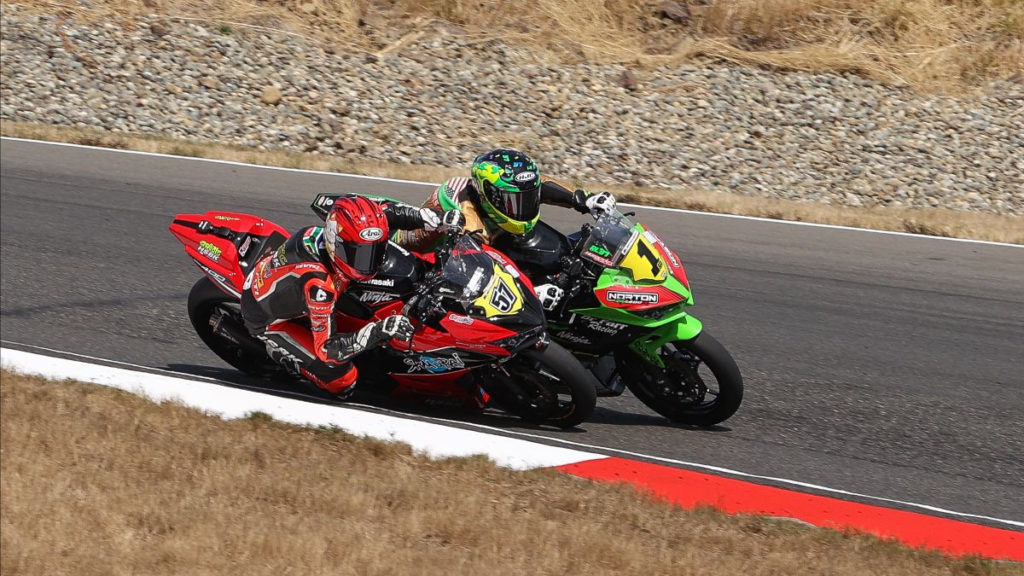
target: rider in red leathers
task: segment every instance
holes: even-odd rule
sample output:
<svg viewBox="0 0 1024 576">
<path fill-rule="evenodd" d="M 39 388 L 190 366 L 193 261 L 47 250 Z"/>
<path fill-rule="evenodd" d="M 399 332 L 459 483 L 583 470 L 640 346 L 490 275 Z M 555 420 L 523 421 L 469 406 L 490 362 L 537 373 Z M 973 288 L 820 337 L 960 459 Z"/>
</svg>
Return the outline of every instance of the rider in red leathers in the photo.
<svg viewBox="0 0 1024 576">
<path fill-rule="evenodd" d="M 350 360 L 363 351 L 392 339 L 407 340 L 412 337 L 413 327 L 407 316 L 396 315 L 371 323 L 352 333 L 336 333 L 332 316 L 336 303 L 352 281 L 365 281 L 373 277 L 384 263 L 390 230 L 435 229 L 460 226 L 464 219 L 456 210 L 444 214 L 443 220 L 435 210 L 413 207 L 389 200 L 381 201 L 353 195 L 336 198 L 323 227 L 313 226 L 300 229 L 275 251 L 259 261 L 245 282 L 241 302 L 241 311 L 250 332 L 265 343 L 270 357 L 328 392 L 344 397 L 351 393 L 359 373 Z"/>
</svg>

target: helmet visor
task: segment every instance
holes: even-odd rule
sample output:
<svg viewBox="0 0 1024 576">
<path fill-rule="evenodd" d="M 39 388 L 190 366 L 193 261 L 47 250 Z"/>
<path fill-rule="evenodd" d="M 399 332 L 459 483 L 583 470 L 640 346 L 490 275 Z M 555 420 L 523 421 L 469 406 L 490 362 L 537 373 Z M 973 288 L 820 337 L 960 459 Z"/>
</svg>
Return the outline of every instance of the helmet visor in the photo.
<svg viewBox="0 0 1024 576">
<path fill-rule="evenodd" d="M 387 242 L 367 243 L 344 242 L 339 240 L 335 244 L 335 258 L 353 269 L 360 274 L 368 276 L 374 275 L 381 267 L 386 257 Z"/>
<path fill-rule="evenodd" d="M 499 189 L 489 182 L 485 182 L 484 186 L 487 197 L 492 206 L 510 219 L 518 221 L 530 221 L 538 216 L 540 208 L 540 190 L 539 186 L 524 187 L 516 190 L 507 190 Z"/>
</svg>

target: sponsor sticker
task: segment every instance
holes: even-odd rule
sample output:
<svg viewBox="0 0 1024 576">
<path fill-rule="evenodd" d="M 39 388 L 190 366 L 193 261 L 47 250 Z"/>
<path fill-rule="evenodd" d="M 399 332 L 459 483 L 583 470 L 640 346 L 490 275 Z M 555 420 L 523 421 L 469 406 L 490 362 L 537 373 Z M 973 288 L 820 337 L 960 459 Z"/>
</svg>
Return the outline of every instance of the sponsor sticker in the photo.
<svg viewBox="0 0 1024 576">
<path fill-rule="evenodd" d="M 405 364 L 409 366 L 408 373 L 422 372 L 435 373 L 441 373 L 465 368 L 465 364 L 457 353 L 453 353 L 451 358 L 438 358 L 429 356 L 407 357 L 403 360 Z"/>
<path fill-rule="evenodd" d="M 213 279 L 219 283 L 228 285 L 227 278 L 208 267 L 202 264 L 197 262 L 198 266 Z"/>
<path fill-rule="evenodd" d="M 591 344 L 591 341 L 586 337 L 567 330 L 559 332 L 554 335 L 554 338 L 569 342 L 580 344 Z"/>
<path fill-rule="evenodd" d="M 395 299 L 396 295 L 391 293 L 378 291 L 365 291 L 359 294 L 358 298 L 361 302 L 374 304 Z"/>
<path fill-rule="evenodd" d="M 359 237 L 364 240 L 372 242 L 383 238 L 384 234 L 383 229 L 376 227 L 369 227 L 364 229 L 359 232 Z"/>
<path fill-rule="evenodd" d="M 238 254 L 240 258 L 244 258 L 248 252 L 251 246 L 252 242 L 252 237 L 247 235 L 245 241 L 239 246 L 238 250 Z"/>
<path fill-rule="evenodd" d="M 469 325 L 473 324 L 475 320 L 469 316 L 455 314 L 451 314 L 447 317 L 452 322 L 465 325 Z"/>
<path fill-rule="evenodd" d="M 608 301 L 613 302 L 631 304 L 647 304 L 660 302 L 658 293 L 636 292 L 614 291 L 608 291 L 606 295 Z"/>
<path fill-rule="evenodd" d="M 606 320 L 589 320 L 587 327 L 592 330 L 607 334 L 616 334 L 628 326 L 627 325 Z"/>
<path fill-rule="evenodd" d="M 514 176 L 514 181 L 522 183 L 523 182 L 529 182 L 535 180 L 537 176 L 535 172 L 529 171 L 526 172 L 522 172 Z"/>
<path fill-rule="evenodd" d="M 372 278 L 367 280 L 362 281 L 361 283 L 366 284 L 378 286 L 391 287 L 395 286 L 395 280 L 391 278 Z"/>
<path fill-rule="evenodd" d="M 204 240 L 205 241 L 200 241 L 197 249 L 199 253 L 214 261 L 218 260 L 221 256 L 222 250 L 214 244 Z"/>
</svg>

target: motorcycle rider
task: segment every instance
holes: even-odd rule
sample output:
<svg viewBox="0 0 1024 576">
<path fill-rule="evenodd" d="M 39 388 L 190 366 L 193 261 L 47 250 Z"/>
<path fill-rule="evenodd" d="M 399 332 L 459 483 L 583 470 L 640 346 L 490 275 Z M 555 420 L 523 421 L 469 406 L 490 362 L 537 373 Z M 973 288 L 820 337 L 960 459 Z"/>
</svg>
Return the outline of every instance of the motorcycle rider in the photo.
<svg viewBox="0 0 1024 576">
<path fill-rule="evenodd" d="M 384 264 L 390 229 L 444 230 L 459 227 L 465 219 L 455 210 L 440 216 L 432 209 L 415 207 L 388 200 L 377 201 L 362 196 L 346 195 L 336 199 L 322 227 L 312 226 L 300 229 L 275 251 L 258 261 L 242 288 L 241 313 L 250 332 L 265 343 L 270 357 L 295 373 L 300 374 L 324 390 L 343 398 L 351 394 L 359 373 L 350 360 L 366 350 L 394 339 L 409 341 L 414 327 L 406 316 L 396 315 L 371 323 L 352 333 L 336 333 L 332 317 L 337 302 L 352 282 L 370 280 Z"/>
<path fill-rule="evenodd" d="M 541 204 L 552 204 L 595 215 L 614 210 L 616 203 L 614 196 L 607 192 L 594 194 L 582 189 L 572 191 L 551 179 L 542 177 L 536 163 L 527 155 L 513 149 L 496 149 L 476 157 L 471 167 L 469 178 L 454 176 L 433 191 L 422 206 L 437 210 L 459 209 L 464 216 L 466 230 L 479 230 L 483 240 L 489 243 L 494 235 L 502 233 L 525 235 L 531 232 L 539 219 Z M 436 246 L 443 234 L 435 230 L 422 229 L 399 232 L 394 240 L 407 249 L 418 252 L 428 252 Z M 535 287 L 536 294 L 546 309 L 552 310 L 563 295 L 563 290 L 555 284 L 542 284 Z"/>
</svg>

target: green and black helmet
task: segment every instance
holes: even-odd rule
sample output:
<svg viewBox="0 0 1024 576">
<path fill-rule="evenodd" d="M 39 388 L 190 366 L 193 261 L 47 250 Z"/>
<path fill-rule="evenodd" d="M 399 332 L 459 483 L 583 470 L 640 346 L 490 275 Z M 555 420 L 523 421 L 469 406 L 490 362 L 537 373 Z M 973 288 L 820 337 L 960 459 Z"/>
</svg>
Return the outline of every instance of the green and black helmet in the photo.
<svg viewBox="0 0 1024 576">
<path fill-rule="evenodd" d="M 498 149 L 477 157 L 472 165 L 471 176 L 480 194 L 480 202 L 486 214 L 497 226 L 510 233 L 522 235 L 531 232 L 539 218 L 541 190 L 540 172 L 532 159 L 526 155 L 514 150 Z"/>
</svg>

